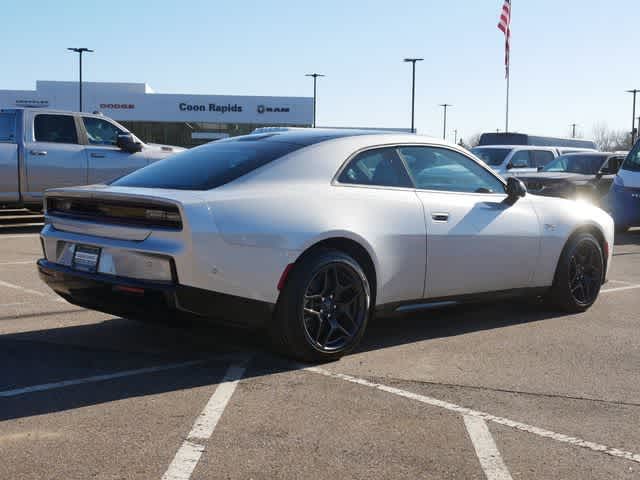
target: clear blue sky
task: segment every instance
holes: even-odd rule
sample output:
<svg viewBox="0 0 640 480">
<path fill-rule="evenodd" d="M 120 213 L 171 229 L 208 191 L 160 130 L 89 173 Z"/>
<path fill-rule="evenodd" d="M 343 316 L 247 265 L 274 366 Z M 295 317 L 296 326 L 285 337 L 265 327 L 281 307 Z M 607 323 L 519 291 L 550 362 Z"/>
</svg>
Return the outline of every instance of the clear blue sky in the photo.
<svg viewBox="0 0 640 480">
<path fill-rule="evenodd" d="M 312 84 L 303 74 L 314 71 L 328 75 L 318 83 L 318 124 L 327 125 L 408 127 L 410 119 L 410 65 L 401 62 L 407 55 L 426 58 L 417 67 L 416 125 L 421 133 L 442 134 L 441 103 L 454 103 L 449 116 L 450 131 L 457 128 L 463 137 L 477 132 L 504 128 L 504 97 L 503 38 L 496 25 L 503 0 L 421 1 L 333 0 L 315 1 L 141 1 L 35 1 L 7 2 L 2 11 L 0 89 L 34 89 L 36 80 L 72 80 L 77 78 L 77 57 L 64 49 L 71 46 L 85 46 L 97 50 L 86 57 L 84 74 L 87 81 L 145 82 L 162 93 L 244 94 L 310 96 Z M 576 122 L 585 136 L 590 136 L 593 124 L 600 121 L 615 129 L 631 129 L 631 96 L 623 91 L 640 87 L 640 2 L 636 0 L 597 1 L 593 0 L 513 0 L 511 129 L 550 135 L 568 135 L 570 123 Z"/>
</svg>

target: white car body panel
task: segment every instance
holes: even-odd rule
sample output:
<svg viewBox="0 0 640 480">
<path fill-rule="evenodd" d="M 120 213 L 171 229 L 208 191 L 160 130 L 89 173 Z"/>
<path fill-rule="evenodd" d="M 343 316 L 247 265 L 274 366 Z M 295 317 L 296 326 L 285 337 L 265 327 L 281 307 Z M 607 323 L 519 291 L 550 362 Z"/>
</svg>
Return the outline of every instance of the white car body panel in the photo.
<svg viewBox="0 0 640 480">
<path fill-rule="evenodd" d="M 609 245 L 613 245 L 613 221 L 603 210 L 561 199 L 528 195 L 510 206 L 502 203 L 507 195 L 434 192 L 409 188 L 375 187 L 339 184 L 333 180 L 343 164 L 358 151 L 382 145 L 433 145 L 453 149 L 472 159 L 466 150 L 437 140 L 410 135 L 368 134 L 333 139 L 305 147 L 261 167 L 229 183 L 209 191 L 170 190 L 109 186 L 92 186 L 48 191 L 46 197 L 65 196 L 165 200 L 179 207 L 183 223 L 182 231 L 167 231 L 138 227 L 127 227 L 64 219 L 48 214 L 42 235 L 47 259 L 55 259 L 58 241 L 67 241 L 116 249 L 167 255 L 174 259 L 179 284 L 274 304 L 278 301 L 278 283 L 287 266 L 318 242 L 333 238 L 347 238 L 357 243 L 367 251 L 375 267 L 376 281 L 376 306 L 466 294 L 551 285 L 559 256 L 570 234 L 582 226 L 594 226 L 602 232 Z M 450 221 L 445 224 L 433 224 L 431 215 L 442 211 L 449 213 Z"/>
</svg>

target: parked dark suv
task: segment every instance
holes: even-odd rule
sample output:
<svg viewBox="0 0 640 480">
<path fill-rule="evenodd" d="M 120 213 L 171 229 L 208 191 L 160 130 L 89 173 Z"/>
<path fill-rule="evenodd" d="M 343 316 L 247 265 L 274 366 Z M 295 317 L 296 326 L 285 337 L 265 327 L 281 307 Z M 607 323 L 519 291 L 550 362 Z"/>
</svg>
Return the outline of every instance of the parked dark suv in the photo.
<svg viewBox="0 0 640 480">
<path fill-rule="evenodd" d="M 580 152 L 562 155 L 548 164 L 537 173 L 528 173 L 517 176 L 526 183 L 529 192 L 533 194 L 566 198 L 571 199 L 587 199 L 598 205 L 607 193 L 620 166 L 625 158 L 625 154 L 600 152 Z"/>
</svg>

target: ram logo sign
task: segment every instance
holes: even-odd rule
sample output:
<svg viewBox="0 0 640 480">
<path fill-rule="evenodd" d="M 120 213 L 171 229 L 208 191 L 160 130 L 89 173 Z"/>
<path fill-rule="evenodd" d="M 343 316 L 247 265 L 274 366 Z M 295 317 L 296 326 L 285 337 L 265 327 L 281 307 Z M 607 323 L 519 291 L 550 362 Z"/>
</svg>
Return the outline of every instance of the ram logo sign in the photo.
<svg viewBox="0 0 640 480">
<path fill-rule="evenodd" d="M 259 114 L 270 113 L 286 113 L 290 112 L 290 108 L 288 107 L 271 107 L 263 105 L 258 105 L 257 108 L 257 113 Z"/>
</svg>

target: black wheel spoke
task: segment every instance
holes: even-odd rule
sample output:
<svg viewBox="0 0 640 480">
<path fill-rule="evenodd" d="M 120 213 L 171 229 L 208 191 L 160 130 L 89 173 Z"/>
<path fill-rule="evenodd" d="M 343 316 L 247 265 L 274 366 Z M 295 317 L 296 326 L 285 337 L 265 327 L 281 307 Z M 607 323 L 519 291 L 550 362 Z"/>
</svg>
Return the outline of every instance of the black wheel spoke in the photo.
<svg viewBox="0 0 640 480">
<path fill-rule="evenodd" d="M 302 312 L 303 322 L 307 337 L 316 349 L 328 352 L 342 349 L 349 345 L 358 334 L 365 321 L 368 314 L 368 307 L 367 296 L 361 276 L 349 265 L 336 262 L 327 265 L 318 271 L 309 283 L 304 295 Z"/>
<path fill-rule="evenodd" d="M 596 245 L 591 240 L 584 240 L 577 245 L 569 262 L 568 279 L 570 291 L 576 301 L 583 304 L 589 304 L 593 302 L 599 293 L 599 284 L 601 280 L 603 268 L 602 261 L 602 257 Z"/>
</svg>

